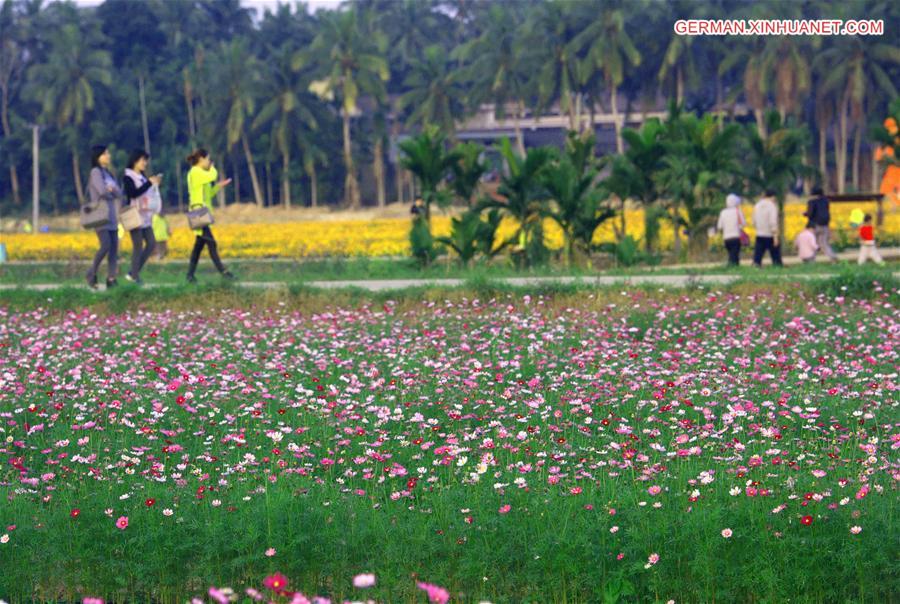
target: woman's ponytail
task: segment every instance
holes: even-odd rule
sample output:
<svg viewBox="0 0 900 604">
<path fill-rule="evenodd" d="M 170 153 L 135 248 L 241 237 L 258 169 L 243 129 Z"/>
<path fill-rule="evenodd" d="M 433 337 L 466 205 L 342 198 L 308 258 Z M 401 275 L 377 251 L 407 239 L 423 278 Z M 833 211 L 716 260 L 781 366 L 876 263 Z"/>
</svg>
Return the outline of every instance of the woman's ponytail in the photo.
<svg viewBox="0 0 900 604">
<path fill-rule="evenodd" d="M 198 148 L 193 151 L 186 157 L 186 161 L 189 165 L 193 166 L 197 164 L 200 159 L 208 156 L 208 151 L 202 148 Z"/>
</svg>

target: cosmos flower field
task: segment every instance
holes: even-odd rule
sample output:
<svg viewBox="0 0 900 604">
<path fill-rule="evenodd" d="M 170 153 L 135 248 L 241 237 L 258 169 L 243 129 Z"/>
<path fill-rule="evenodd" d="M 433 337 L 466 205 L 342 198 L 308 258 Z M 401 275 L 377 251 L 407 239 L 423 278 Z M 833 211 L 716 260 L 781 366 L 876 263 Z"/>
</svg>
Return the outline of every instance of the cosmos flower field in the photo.
<svg viewBox="0 0 900 604">
<path fill-rule="evenodd" d="M 7 601 L 212 601 L 345 602 L 886 602 L 900 599 L 898 504 L 900 473 L 900 321 L 896 292 L 881 292 L 870 300 L 842 299 L 804 292 L 748 291 L 654 295 L 638 292 L 560 297 L 516 294 L 349 305 L 308 312 L 260 307 L 110 314 L 0 309 L 0 599 Z"/>
</svg>

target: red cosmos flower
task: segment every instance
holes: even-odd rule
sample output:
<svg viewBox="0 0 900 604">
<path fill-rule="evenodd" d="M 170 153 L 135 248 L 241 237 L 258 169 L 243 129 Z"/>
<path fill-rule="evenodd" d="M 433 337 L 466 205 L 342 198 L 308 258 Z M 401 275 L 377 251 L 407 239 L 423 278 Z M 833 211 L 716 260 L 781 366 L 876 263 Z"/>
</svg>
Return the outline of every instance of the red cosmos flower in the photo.
<svg viewBox="0 0 900 604">
<path fill-rule="evenodd" d="M 73 508 L 70 512 L 70 517 L 74 519 L 75 519 L 80 515 L 81 511 L 77 508 Z"/>
<path fill-rule="evenodd" d="M 282 591 L 286 589 L 288 585 L 288 579 L 285 575 L 276 572 L 276 573 L 265 578 L 262 584 L 267 588 L 276 592 Z"/>
<path fill-rule="evenodd" d="M 807 526 L 811 525 L 813 521 L 813 517 L 808 515 L 807 516 L 803 516 L 801 519 L 801 523 L 806 526 Z"/>
<path fill-rule="evenodd" d="M 145 500 L 145 504 L 148 508 L 153 506 L 156 502 L 156 500 L 152 498 L 149 498 Z"/>
</svg>

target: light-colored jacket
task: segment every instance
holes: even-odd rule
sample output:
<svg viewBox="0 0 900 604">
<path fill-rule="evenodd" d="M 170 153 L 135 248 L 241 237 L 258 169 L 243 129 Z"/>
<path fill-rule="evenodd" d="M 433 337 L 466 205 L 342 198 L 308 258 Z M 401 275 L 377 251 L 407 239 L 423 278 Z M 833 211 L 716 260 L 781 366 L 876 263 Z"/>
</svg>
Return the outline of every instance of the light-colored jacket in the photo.
<svg viewBox="0 0 900 604">
<path fill-rule="evenodd" d="M 726 207 L 720 213 L 717 225 L 717 229 L 721 231 L 725 240 L 739 238 L 741 230 L 746 225 L 746 221 L 740 206 L 740 200 L 735 201 L 729 200 Z"/>
<path fill-rule="evenodd" d="M 777 206 L 771 198 L 762 197 L 755 205 L 753 213 L 753 225 L 756 231 L 757 237 L 776 237 L 778 234 L 778 211 Z"/>
<path fill-rule="evenodd" d="M 799 257 L 804 260 L 814 258 L 819 247 L 814 232 L 810 229 L 804 229 L 795 237 L 795 244 Z"/>
<path fill-rule="evenodd" d="M 90 201 L 94 204 L 103 201 L 108 205 L 110 220 L 106 225 L 97 228 L 96 230 L 101 230 L 116 231 L 118 227 L 118 211 L 122 195 L 122 191 L 114 177 L 109 171 L 99 167 L 93 167 L 91 170 L 88 183 L 88 193 Z M 112 191 L 108 190 L 111 186 Z"/>
</svg>

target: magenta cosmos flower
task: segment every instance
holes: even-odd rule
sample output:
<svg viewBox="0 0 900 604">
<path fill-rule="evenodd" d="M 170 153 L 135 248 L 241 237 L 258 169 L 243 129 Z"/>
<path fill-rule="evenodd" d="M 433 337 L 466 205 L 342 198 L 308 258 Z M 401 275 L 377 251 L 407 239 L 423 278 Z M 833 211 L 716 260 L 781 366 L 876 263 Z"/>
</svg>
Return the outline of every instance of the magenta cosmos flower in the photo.
<svg viewBox="0 0 900 604">
<path fill-rule="evenodd" d="M 449 600 L 449 594 L 447 590 L 438 586 L 432 584 L 421 582 L 417 582 L 417 587 L 425 591 L 431 604 L 446 604 Z"/>
<path fill-rule="evenodd" d="M 129 524 L 129 520 L 127 516 L 120 516 L 116 521 L 115 526 L 121 530 L 123 530 L 127 528 Z"/>
</svg>

